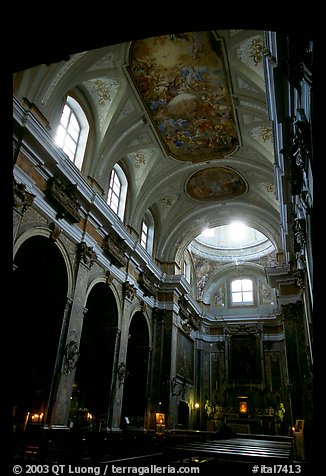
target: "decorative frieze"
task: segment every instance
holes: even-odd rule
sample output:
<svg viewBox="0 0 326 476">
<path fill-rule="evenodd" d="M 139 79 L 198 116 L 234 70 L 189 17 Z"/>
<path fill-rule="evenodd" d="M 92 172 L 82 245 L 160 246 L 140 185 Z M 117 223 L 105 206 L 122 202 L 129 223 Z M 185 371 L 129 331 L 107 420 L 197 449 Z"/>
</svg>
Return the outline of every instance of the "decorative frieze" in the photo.
<svg viewBox="0 0 326 476">
<path fill-rule="evenodd" d="M 78 201 L 76 196 L 77 186 L 61 179 L 55 176 L 49 180 L 47 189 L 45 193 L 48 199 L 51 201 L 58 211 L 57 218 L 66 218 L 70 221 L 74 223 L 78 223 L 81 218 L 79 211 L 80 205 Z"/>
<path fill-rule="evenodd" d="M 223 406 L 207 400 L 205 404 L 205 410 L 208 417 L 214 419 L 221 419 L 221 417 L 237 418 L 238 423 L 238 407 L 230 406 Z M 272 406 L 263 408 L 257 407 L 258 408 L 250 407 L 250 415 L 251 419 L 256 418 L 269 417 L 282 416 L 278 413 L 284 413 L 284 410 L 282 410 L 282 403 L 280 403 L 280 409 L 273 408 Z"/>
<path fill-rule="evenodd" d="M 118 236 L 115 232 L 111 231 L 106 237 L 103 246 L 102 244 L 102 249 L 105 255 L 107 255 L 110 260 L 112 260 L 113 264 L 119 267 L 124 267 L 127 263 L 127 258 L 125 254 L 126 248 L 125 244 Z"/>
<path fill-rule="evenodd" d="M 238 325 L 240 326 L 230 326 L 225 328 L 224 333 L 227 335 L 234 335 L 236 334 L 249 335 L 247 334 L 260 335 L 263 331 L 256 326 Z"/>
<path fill-rule="evenodd" d="M 139 274 L 138 281 L 138 283 L 141 287 L 143 290 L 145 295 L 149 296 L 153 296 L 156 297 L 157 293 L 157 288 L 153 282 L 154 274 L 146 271 L 144 271 Z"/>
</svg>

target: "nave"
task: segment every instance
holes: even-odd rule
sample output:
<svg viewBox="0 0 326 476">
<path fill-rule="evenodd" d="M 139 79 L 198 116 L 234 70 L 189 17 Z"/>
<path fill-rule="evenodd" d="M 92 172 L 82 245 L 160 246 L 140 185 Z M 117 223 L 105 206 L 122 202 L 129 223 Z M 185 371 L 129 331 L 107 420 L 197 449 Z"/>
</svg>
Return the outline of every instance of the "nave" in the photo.
<svg viewBox="0 0 326 476">
<path fill-rule="evenodd" d="M 164 434 L 147 434 L 136 430 L 118 434 L 68 432 L 64 433 L 45 431 L 15 435 L 13 446 L 14 462 L 29 464 L 47 464 L 51 465 L 60 464 L 90 465 L 119 464 L 124 466 L 145 465 L 196 464 L 201 465 L 230 462 L 235 463 L 270 464 L 301 464 L 302 461 L 298 454 L 295 436 L 267 435 L 260 435 L 230 432 L 184 431 L 168 432 Z"/>
</svg>

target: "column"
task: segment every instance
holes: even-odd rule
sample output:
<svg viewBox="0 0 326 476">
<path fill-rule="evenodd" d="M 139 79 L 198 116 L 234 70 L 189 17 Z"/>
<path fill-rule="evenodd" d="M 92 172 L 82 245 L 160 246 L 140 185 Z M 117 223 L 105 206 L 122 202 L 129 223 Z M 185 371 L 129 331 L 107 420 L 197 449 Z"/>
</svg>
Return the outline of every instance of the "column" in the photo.
<svg viewBox="0 0 326 476">
<path fill-rule="evenodd" d="M 123 291 L 124 298 L 122 308 L 121 330 L 117 338 L 115 352 L 116 350 L 115 358 L 116 362 L 115 364 L 113 380 L 112 403 L 110 411 L 111 414 L 109 418 L 110 430 L 114 432 L 121 431 L 121 416 L 123 400 L 124 384 L 127 372 L 126 362 L 127 356 L 129 333 L 129 325 L 130 323 L 129 318 L 131 311 L 131 305 L 135 297 L 135 293 L 129 285 L 125 285 Z"/>
<path fill-rule="evenodd" d="M 162 402 L 163 398 L 162 391 L 163 355 L 164 349 L 164 322 L 166 311 L 155 307 L 152 311 L 153 325 L 153 348 L 151 356 L 151 362 L 148 379 L 149 383 L 148 387 L 149 397 L 149 408 L 148 406 L 149 416 L 147 422 L 148 428 L 155 430 L 155 414 L 162 411 Z"/>
<path fill-rule="evenodd" d="M 55 394 L 52 395 L 52 411 L 50 417 L 50 427 L 62 427 L 67 426 L 72 390 L 75 377 L 76 366 L 79 358 L 79 349 L 84 317 L 86 311 L 85 306 L 87 286 L 90 270 L 97 255 L 83 242 L 78 245 L 78 267 L 76 277 L 75 289 L 71 306 L 70 318 L 67 333 L 62 360 L 61 369 L 58 375 L 58 381 Z"/>
<path fill-rule="evenodd" d="M 176 428 L 177 422 L 177 402 L 176 397 L 172 395 L 171 383 L 172 379 L 176 376 L 177 358 L 177 336 L 178 332 L 177 319 L 178 317 L 172 312 L 170 319 L 165 323 L 164 330 L 165 334 L 164 351 L 164 359 L 163 363 L 169 386 L 166 392 L 166 397 L 165 397 L 168 401 L 168 408 L 167 429 Z"/>
<path fill-rule="evenodd" d="M 44 420 L 47 422 L 49 422 L 51 418 L 52 412 L 54 408 L 57 397 L 58 387 L 60 381 L 61 375 L 61 369 L 63 361 L 65 354 L 65 348 L 69 323 L 70 315 L 72 304 L 72 300 L 68 297 L 65 305 L 64 314 L 59 341 L 58 349 L 52 381 L 48 408 Z"/>
<path fill-rule="evenodd" d="M 118 364 L 120 346 L 121 332 L 120 328 L 115 328 L 115 338 L 114 351 L 113 366 L 111 382 L 110 395 L 110 399 L 109 404 L 107 426 L 107 431 L 112 430 L 113 422 L 119 420 L 120 423 L 120 418 L 121 406 L 119 408 L 115 405 L 116 397 L 116 390 L 117 384 L 123 383 L 125 376 L 126 370 L 122 363 Z M 119 411 L 119 415 L 115 415 L 117 411 Z M 118 428 L 121 428 L 119 423 Z"/>
</svg>

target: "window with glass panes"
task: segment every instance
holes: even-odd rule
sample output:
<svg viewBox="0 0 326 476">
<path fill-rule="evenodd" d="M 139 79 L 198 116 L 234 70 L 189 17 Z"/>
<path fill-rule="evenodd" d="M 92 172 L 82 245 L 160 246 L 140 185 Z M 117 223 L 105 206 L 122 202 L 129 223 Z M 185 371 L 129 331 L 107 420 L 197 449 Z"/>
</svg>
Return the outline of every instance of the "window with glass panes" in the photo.
<svg viewBox="0 0 326 476">
<path fill-rule="evenodd" d="M 143 248 L 147 249 L 148 235 L 148 226 L 146 221 L 145 218 L 142 222 L 141 238 L 140 242 L 143 247 Z"/>
<path fill-rule="evenodd" d="M 121 191 L 121 184 L 118 176 L 115 170 L 113 169 L 110 176 L 110 182 L 108 194 L 107 202 L 111 209 L 116 213 L 118 213 L 120 199 Z"/>
<path fill-rule="evenodd" d="M 231 282 L 231 296 L 232 304 L 249 304 L 253 303 L 253 281 L 250 279 L 238 279 Z"/>
<path fill-rule="evenodd" d="M 73 111 L 68 104 L 65 104 L 63 111 L 55 140 L 57 144 L 68 156 L 72 162 L 75 162 L 77 147 L 79 139 L 80 133 L 80 126 L 76 116 Z"/>
</svg>

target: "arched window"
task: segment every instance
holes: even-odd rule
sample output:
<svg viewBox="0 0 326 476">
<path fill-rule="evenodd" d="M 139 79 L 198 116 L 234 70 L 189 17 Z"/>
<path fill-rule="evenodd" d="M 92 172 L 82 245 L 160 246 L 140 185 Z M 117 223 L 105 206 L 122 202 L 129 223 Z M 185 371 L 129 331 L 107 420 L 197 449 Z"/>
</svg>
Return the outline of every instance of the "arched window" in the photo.
<svg viewBox="0 0 326 476">
<path fill-rule="evenodd" d="M 250 279 L 238 279 L 231 282 L 231 303 L 237 305 L 244 304 L 246 305 L 254 303 L 253 298 L 253 281 Z"/>
<path fill-rule="evenodd" d="M 116 163 L 111 172 L 109 182 L 109 187 L 107 199 L 107 202 L 111 209 L 118 215 L 121 220 L 123 220 L 124 215 L 127 192 L 127 186 L 128 184 L 127 179 L 121 167 Z"/>
<path fill-rule="evenodd" d="M 183 264 L 183 273 L 188 282 L 190 283 L 190 265 L 188 261 L 187 263 L 186 259 Z"/>
<path fill-rule="evenodd" d="M 141 237 L 140 242 L 142 246 L 146 249 L 147 249 L 148 237 L 148 227 L 146 215 L 142 221 Z"/>
<path fill-rule="evenodd" d="M 56 144 L 65 152 L 73 163 L 81 170 L 89 131 L 89 125 L 85 114 L 81 107 L 76 100 L 69 96 L 68 96 L 65 103 L 56 135 L 55 140 Z"/>
<path fill-rule="evenodd" d="M 152 255 L 153 250 L 154 238 L 154 219 L 151 212 L 147 210 L 143 219 L 142 222 L 141 228 L 140 243 L 143 248 L 146 249 L 149 254 Z"/>
<path fill-rule="evenodd" d="M 191 258 L 191 254 L 189 253 L 189 249 L 184 252 L 183 261 L 183 273 L 186 279 L 190 284 L 191 282 L 191 267 L 192 269 L 191 262 L 192 264 Z"/>
</svg>

